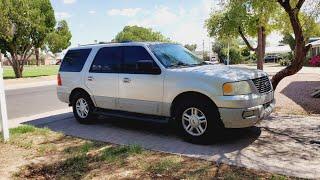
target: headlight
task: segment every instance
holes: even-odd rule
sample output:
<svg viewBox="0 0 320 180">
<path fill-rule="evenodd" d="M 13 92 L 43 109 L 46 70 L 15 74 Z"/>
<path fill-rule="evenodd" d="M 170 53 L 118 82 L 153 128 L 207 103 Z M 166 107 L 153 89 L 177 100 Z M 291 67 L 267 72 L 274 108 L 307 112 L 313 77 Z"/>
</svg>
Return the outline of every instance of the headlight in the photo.
<svg viewBox="0 0 320 180">
<path fill-rule="evenodd" d="M 223 94 L 226 95 L 243 95 L 252 93 L 252 91 L 250 85 L 248 81 L 238 81 L 240 82 L 225 83 L 223 86 Z"/>
</svg>

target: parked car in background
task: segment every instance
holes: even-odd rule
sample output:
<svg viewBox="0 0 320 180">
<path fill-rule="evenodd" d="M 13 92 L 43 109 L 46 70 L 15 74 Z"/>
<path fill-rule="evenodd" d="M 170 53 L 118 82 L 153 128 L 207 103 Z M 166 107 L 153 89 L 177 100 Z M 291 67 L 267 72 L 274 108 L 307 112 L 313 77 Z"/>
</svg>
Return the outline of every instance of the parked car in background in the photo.
<svg viewBox="0 0 320 180">
<path fill-rule="evenodd" d="M 195 143 L 201 143 L 209 141 L 222 134 L 218 134 L 225 128 L 243 128 L 253 126 L 272 112 L 274 108 L 274 92 L 267 74 L 263 71 L 222 65 L 223 64 L 208 64 L 185 48 L 177 44 L 165 43 L 149 43 L 132 42 L 128 43 L 112 43 L 77 47 L 69 50 L 64 57 L 59 71 L 57 93 L 60 100 L 72 106 L 75 118 L 81 123 L 92 123 L 98 115 L 121 117 L 150 121 L 175 123 L 184 137 L 188 140 Z"/>
<path fill-rule="evenodd" d="M 265 63 L 272 62 L 277 63 L 280 59 L 281 61 L 282 57 L 278 55 L 267 55 L 267 57 L 266 55 L 264 59 Z"/>
</svg>

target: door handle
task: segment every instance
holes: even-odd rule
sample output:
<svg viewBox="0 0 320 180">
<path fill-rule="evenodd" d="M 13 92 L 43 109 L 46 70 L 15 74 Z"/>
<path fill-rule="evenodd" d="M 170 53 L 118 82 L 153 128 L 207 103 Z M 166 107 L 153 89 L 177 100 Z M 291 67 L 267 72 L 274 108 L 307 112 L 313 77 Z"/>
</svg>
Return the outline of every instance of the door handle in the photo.
<svg viewBox="0 0 320 180">
<path fill-rule="evenodd" d="M 123 78 L 123 82 L 126 83 L 130 83 L 131 81 L 131 79 L 129 78 Z"/>
<path fill-rule="evenodd" d="M 89 81 L 93 81 L 95 79 L 91 76 L 88 76 L 87 80 Z"/>
</svg>

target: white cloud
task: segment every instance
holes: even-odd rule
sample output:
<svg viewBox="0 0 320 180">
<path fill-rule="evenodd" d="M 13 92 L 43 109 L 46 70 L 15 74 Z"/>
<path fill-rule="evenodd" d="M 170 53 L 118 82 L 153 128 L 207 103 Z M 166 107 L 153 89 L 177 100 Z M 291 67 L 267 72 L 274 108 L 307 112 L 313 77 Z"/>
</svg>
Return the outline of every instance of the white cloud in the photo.
<svg viewBox="0 0 320 180">
<path fill-rule="evenodd" d="M 204 26 L 204 21 L 209 17 L 211 6 L 211 0 L 202 0 L 199 6 L 194 7 L 191 9 L 185 9 L 181 6 L 177 9 L 171 9 L 166 6 L 155 6 L 154 10 L 146 17 L 138 17 L 128 22 L 128 25 L 135 25 L 153 28 L 155 31 L 160 31 L 167 36 L 172 40 L 184 44 L 189 43 L 193 43 L 197 44 L 197 50 L 202 50 L 203 44 L 202 46 L 203 39 L 205 42 L 205 50 L 209 49 L 210 38 L 208 37 L 207 32 Z"/>
<path fill-rule="evenodd" d="M 125 8 L 123 9 L 111 9 L 106 13 L 110 16 L 123 16 L 132 17 L 134 16 L 142 10 L 141 8 Z"/>
<path fill-rule="evenodd" d="M 76 0 L 63 0 L 63 3 L 66 4 L 72 4 L 76 2 Z"/>
<path fill-rule="evenodd" d="M 55 17 L 58 19 L 67 19 L 71 17 L 71 15 L 69 13 L 65 12 L 55 12 Z"/>
<path fill-rule="evenodd" d="M 87 12 L 90 14 L 96 14 L 96 11 L 95 10 L 91 10 Z"/>
<path fill-rule="evenodd" d="M 128 24 L 135 25 L 151 27 L 159 27 L 169 25 L 177 22 L 178 20 L 178 15 L 171 11 L 168 7 L 164 6 L 156 6 L 154 11 L 146 18 L 134 20 L 129 22 Z"/>
</svg>

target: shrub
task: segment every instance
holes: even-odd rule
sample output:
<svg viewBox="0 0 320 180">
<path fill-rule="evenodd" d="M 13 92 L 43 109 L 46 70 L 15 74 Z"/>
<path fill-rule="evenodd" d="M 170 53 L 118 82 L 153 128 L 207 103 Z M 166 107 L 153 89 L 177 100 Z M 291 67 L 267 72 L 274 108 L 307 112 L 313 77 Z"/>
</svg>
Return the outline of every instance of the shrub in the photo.
<svg viewBox="0 0 320 180">
<path fill-rule="evenodd" d="M 281 59 L 283 60 L 279 60 L 281 61 L 279 62 L 281 66 L 287 66 L 291 64 L 291 61 L 287 59 Z"/>
<path fill-rule="evenodd" d="M 284 59 L 287 60 L 292 61 L 293 57 L 293 53 L 291 52 L 287 53 L 286 53 L 281 56 L 283 60 Z"/>
<path fill-rule="evenodd" d="M 312 57 L 309 62 L 309 64 L 313 66 L 320 67 L 320 55 L 318 55 L 313 57 Z"/>
<path fill-rule="evenodd" d="M 203 60 L 206 61 L 210 61 L 210 57 L 208 53 L 206 51 L 203 56 Z"/>
<path fill-rule="evenodd" d="M 288 52 L 290 53 L 282 54 L 282 57 L 281 55 L 282 59 L 280 59 L 279 64 L 282 66 L 287 66 L 291 64 L 293 57 L 293 53 L 292 52 Z"/>
</svg>

